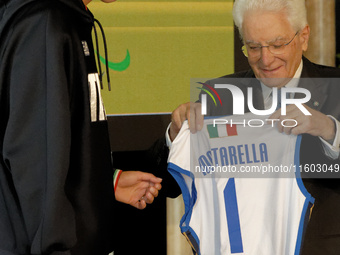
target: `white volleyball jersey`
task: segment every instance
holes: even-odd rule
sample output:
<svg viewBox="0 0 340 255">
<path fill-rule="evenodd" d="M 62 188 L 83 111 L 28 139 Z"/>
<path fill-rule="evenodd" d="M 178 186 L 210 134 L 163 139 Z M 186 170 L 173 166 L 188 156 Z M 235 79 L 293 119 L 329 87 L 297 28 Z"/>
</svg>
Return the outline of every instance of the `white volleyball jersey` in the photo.
<svg viewBox="0 0 340 255">
<path fill-rule="evenodd" d="M 235 254 L 258 255 L 298 255 L 300 251 L 303 233 L 310 216 L 310 209 L 315 200 L 305 188 L 301 179 L 299 169 L 299 152 L 301 136 L 287 135 L 278 132 L 275 122 L 266 122 L 267 116 L 256 116 L 250 113 L 242 116 L 233 116 L 205 119 L 203 130 L 194 134 L 190 132 L 186 121 L 173 143 L 170 151 L 168 169 L 181 187 L 185 206 L 185 212 L 180 223 L 181 232 L 185 235 L 197 254 L 206 255 L 222 255 Z"/>
</svg>

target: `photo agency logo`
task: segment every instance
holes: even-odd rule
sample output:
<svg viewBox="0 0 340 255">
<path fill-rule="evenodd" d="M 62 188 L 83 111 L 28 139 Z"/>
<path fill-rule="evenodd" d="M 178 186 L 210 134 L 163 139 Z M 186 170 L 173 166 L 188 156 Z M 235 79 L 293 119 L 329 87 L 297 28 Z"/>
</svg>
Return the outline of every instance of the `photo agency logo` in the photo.
<svg viewBox="0 0 340 255">
<path fill-rule="evenodd" d="M 227 91 L 231 93 L 233 101 L 233 115 L 245 115 L 245 100 L 247 100 L 247 104 L 249 111 L 255 115 L 264 116 L 273 114 L 276 110 L 281 109 L 281 115 L 284 116 L 287 114 L 287 105 L 294 105 L 305 115 L 312 115 L 303 104 L 308 102 L 311 98 L 311 94 L 309 90 L 300 87 L 288 88 L 284 87 L 280 89 L 273 87 L 272 90 L 272 106 L 268 109 L 261 110 L 255 109 L 253 99 L 253 87 L 247 87 L 247 99 L 239 87 L 231 84 L 215 84 L 213 87 L 205 83 L 197 82 L 203 85 L 203 87 L 199 89 L 206 93 L 201 93 L 201 109 L 202 115 L 207 115 L 208 103 L 207 97 L 209 96 L 217 108 L 218 102 L 223 108 L 222 93 Z M 267 119 L 264 121 L 259 119 L 257 120 L 253 119 L 248 121 L 233 123 L 232 119 L 228 121 L 220 118 L 214 120 L 214 125 L 221 124 L 228 124 L 232 125 L 241 124 L 251 127 L 262 127 L 265 121 L 274 127 L 275 123 L 280 121 L 282 126 L 287 127 L 296 127 L 299 123 L 294 119 Z M 300 98 L 292 98 L 289 96 L 298 93 L 304 95 Z M 219 93 L 216 91 L 219 90 Z"/>
</svg>

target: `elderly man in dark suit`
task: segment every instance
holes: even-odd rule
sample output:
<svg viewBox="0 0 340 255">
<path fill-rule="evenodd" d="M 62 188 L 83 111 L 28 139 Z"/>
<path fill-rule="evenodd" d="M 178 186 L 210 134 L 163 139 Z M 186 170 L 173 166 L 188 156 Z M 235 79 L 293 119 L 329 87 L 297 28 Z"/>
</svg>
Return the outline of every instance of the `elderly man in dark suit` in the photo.
<svg viewBox="0 0 340 255">
<path fill-rule="evenodd" d="M 302 135 L 300 158 L 302 165 L 321 163 L 331 167 L 339 165 L 340 107 L 340 83 L 338 86 L 336 77 L 340 77 L 340 69 L 318 65 L 311 62 L 303 56 L 303 52 L 307 50 L 310 30 L 307 22 L 305 0 L 290 1 L 286 0 L 235 0 L 233 14 L 235 23 L 239 30 L 244 43 L 243 51 L 248 58 L 251 70 L 233 74 L 217 79 L 208 81 L 207 84 L 213 85 L 224 80 L 254 78 L 250 83 L 239 81 L 237 85 L 247 97 L 247 87 L 253 87 L 253 102 L 256 109 L 268 109 L 272 104 L 271 88 L 294 87 L 300 87 L 308 89 L 311 94 L 311 100 L 303 106 L 312 114 L 307 116 L 295 105 L 288 105 L 286 116 L 281 115 L 281 111 L 275 111 L 271 117 L 273 119 L 294 119 L 298 125 L 277 126 L 279 130 L 288 134 Z M 307 189 L 315 198 L 315 204 L 306 231 L 301 255 L 314 255 L 324 254 L 331 255 L 340 254 L 340 184 L 339 173 L 334 173 L 327 175 L 311 175 L 303 173 L 304 183 Z M 171 141 L 176 137 L 184 120 L 189 118 L 190 128 L 193 133 L 201 129 L 203 120 L 200 103 L 186 103 L 178 107 L 172 114 L 172 122 L 168 134 Z M 208 115 L 227 115 L 233 112 L 232 105 L 233 99 L 231 93 L 216 89 L 225 105 L 216 107 L 208 102 Z M 300 94 L 296 94 L 292 97 L 298 98 Z M 245 109 L 249 111 L 246 104 Z"/>
</svg>

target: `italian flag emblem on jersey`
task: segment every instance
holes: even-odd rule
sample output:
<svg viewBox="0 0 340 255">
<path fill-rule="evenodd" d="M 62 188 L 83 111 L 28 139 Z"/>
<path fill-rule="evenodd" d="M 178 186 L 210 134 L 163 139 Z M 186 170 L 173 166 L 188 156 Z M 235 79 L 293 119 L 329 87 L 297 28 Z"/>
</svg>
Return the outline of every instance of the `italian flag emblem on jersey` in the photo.
<svg viewBox="0 0 340 255">
<path fill-rule="evenodd" d="M 211 138 L 216 138 L 232 136 L 237 136 L 237 125 L 225 124 L 222 125 L 218 124 L 208 124 L 207 127 L 210 139 Z"/>
</svg>

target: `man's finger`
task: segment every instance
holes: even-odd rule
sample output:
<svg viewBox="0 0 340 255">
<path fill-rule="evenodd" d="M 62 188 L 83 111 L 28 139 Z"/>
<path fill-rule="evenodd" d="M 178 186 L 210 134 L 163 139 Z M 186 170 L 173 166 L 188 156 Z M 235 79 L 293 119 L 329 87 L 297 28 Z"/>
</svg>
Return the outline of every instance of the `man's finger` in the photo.
<svg viewBox="0 0 340 255">
<path fill-rule="evenodd" d="M 157 183 L 161 183 L 162 181 L 162 179 L 157 177 L 150 173 L 147 173 L 141 172 L 141 177 L 140 177 L 142 181 L 147 181 L 151 182 L 155 184 Z"/>
<path fill-rule="evenodd" d="M 189 126 L 191 133 L 195 134 L 196 132 L 201 130 L 202 129 L 204 117 L 203 116 L 201 113 L 201 104 L 199 103 L 191 103 L 190 108 L 190 117 Z"/>
<path fill-rule="evenodd" d="M 158 190 L 159 190 L 163 187 L 162 186 L 160 183 L 156 183 L 155 185 L 154 183 L 154 187 Z"/>
<path fill-rule="evenodd" d="M 196 132 L 196 117 L 194 111 L 192 111 L 189 118 L 188 119 L 189 128 L 191 133 L 195 134 Z"/>
<path fill-rule="evenodd" d="M 198 131 L 202 130 L 203 127 L 204 117 L 202 114 L 201 109 L 201 104 L 196 104 L 196 127 L 197 131 Z"/>
<path fill-rule="evenodd" d="M 135 205 L 132 206 L 136 207 L 136 208 L 141 210 L 146 208 L 146 201 L 143 199 L 139 200 Z"/>
<path fill-rule="evenodd" d="M 159 193 L 157 189 L 153 187 L 150 187 L 147 193 L 146 193 L 147 195 L 149 191 L 151 193 L 153 197 L 157 197 Z"/>
<path fill-rule="evenodd" d="M 149 192 L 145 192 L 147 193 L 142 197 L 142 200 L 146 202 L 148 204 L 154 203 L 153 202 L 155 197 Z M 157 194 L 158 196 L 158 193 Z"/>
<path fill-rule="evenodd" d="M 276 110 L 271 116 L 270 115 L 268 119 L 280 119 L 281 113 L 281 109 Z"/>
<path fill-rule="evenodd" d="M 176 137 L 180 130 L 182 126 L 182 123 L 187 119 L 187 115 L 190 115 L 186 112 L 188 111 L 189 112 L 190 107 L 190 103 L 180 105 L 176 110 L 174 110 L 171 116 L 171 123 L 172 121 L 170 128 L 169 133 L 171 141 L 173 141 Z"/>
</svg>

